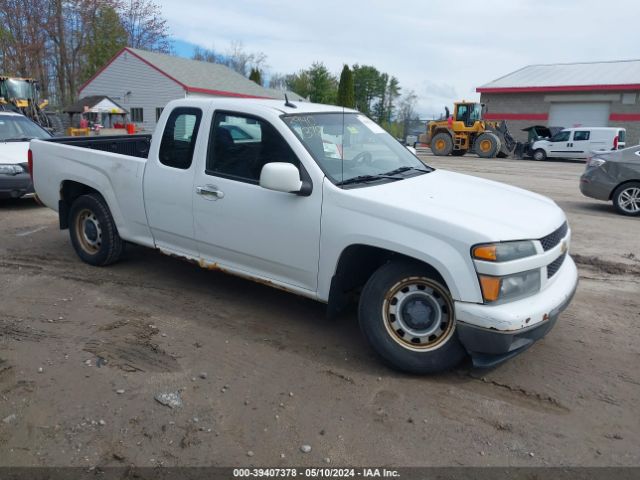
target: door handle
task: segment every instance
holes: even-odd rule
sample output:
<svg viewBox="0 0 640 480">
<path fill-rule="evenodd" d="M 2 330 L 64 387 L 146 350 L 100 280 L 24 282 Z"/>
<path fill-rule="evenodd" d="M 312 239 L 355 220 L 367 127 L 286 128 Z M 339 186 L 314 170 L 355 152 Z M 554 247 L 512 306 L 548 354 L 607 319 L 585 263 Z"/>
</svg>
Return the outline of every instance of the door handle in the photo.
<svg viewBox="0 0 640 480">
<path fill-rule="evenodd" d="M 205 185 L 203 186 L 196 186 L 196 193 L 200 195 L 209 200 L 215 200 L 224 198 L 224 193 L 215 186 L 211 185 Z"/>
</svg>

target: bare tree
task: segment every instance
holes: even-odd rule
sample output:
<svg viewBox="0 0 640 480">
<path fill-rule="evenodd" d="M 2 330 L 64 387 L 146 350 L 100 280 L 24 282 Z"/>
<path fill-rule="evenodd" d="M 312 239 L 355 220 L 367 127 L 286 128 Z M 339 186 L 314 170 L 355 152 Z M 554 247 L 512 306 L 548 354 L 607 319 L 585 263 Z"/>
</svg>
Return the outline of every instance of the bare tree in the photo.
<svg viewBox="0 0 640 480">
<path fill-rule="evenodd" d="M 267 56 L 262 52 L 249 53 L 244 50 L 243 42 L 238 41 L 234 41 L 225 55 L 223 61 L 217 63 L 223 63 L 237 72 L 247 77 L 252 69 L 263 71 L 267 68 L 266 62 Z"/>
<path fill-rule="evenodd" d="M 123 0 L 119 10 L 123 25 L 128 35 L 128 45 L 131 47 L 168 53 L 172 50 L 169 37 L 169 29 L 167 24 L 167 20 L 163 18 L 160 6 L 152 0 Z"/>
</svg>

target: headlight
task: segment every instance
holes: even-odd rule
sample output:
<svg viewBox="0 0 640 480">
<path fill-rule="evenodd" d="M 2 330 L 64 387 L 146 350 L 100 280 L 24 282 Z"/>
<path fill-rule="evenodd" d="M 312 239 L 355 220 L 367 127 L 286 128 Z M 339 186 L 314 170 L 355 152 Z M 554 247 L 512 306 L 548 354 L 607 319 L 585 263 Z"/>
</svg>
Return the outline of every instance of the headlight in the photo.
<svg viewBox="0 0 640 480">
<path fill-rule="evenodd" d="M 508 301 L 513 300 L 531 295 L 539 291 L 540 287 L 540 270 L 536 269 L 501 277 L 489 276 L 480 274 L 478 275 L 481 286 L 483 298 L 487 303 Z"/>
<path fill-rule="evenodd" d="M 537 254 L 533 241 L 515 241 L 513 242 L 508 242 L 482 245 L 476 246 L 472 248 L 472 255 L 474 259 L 496 262 L 504 262 L 523 258 L 535 255 Z"/>
<path fill-rule="evenodd" d="M 24 172 L 25 171 L 23 167 L 21 165 L 17 164 L 0 164 L 0 174 L 11 175 L 16 175 Z"/>
</svg>

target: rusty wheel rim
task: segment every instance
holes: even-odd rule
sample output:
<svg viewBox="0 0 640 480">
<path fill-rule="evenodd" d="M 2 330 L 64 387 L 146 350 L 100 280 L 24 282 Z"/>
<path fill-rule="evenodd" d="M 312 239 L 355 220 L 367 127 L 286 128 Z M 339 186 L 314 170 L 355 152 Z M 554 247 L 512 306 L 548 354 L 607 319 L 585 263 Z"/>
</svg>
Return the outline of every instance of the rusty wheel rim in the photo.
<svg viewBox="0 0 640 480">
<path fill-rule="evenodd" d="M 388 290 L 383 303 L 383 320 L 387 331 L 392 339 L 406 349 L 423 352 L 437 349 L 453 336 L 455 328 L 455 318 L 453 304 L 447 292 L 438 284 L 424 277 L 409 277 L 397 283 Z"/>
<path fill-rule="evenodd" d="M 76 217 L 75 227 L 79 243 L 82 249 L 87 253 L 91 255 L 95 254 L 100 250 L 102 243 L 102 233 L 100 224 L 94 212 L 88 209 L 82 209 Z"/>
<path fill-rule="evenodd" d="M 482 140 L 480 143 L 480 147 L 481 151 L 485 153 L 489 151 L 490 151 L 492 144 L 490 140 Z"/>
<path fill-rule="evenodd" d="M 445 141 L 441 139 L 438 139 L 435 146 L 437 150 L 443 150 L 445 147 Z"/>
</svg>

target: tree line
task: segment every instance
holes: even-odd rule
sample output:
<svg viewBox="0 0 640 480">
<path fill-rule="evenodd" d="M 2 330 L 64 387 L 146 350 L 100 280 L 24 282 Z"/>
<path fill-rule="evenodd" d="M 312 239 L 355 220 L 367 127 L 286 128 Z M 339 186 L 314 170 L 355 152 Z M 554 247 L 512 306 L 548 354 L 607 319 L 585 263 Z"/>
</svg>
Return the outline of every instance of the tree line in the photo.
<svg viewBox="0 0 640 480">
<path fill-rule="evenodd" d="M 79 87 L 125 46 L 167 53 L 171 53 L 171 41 L 167 22 L 154 0 L 0 0 L 0 74 L 35 78 L 39 84 L 42 98 L 48 98 L 53 105 L 66 106 L 76 100 Z M 194 50 L 192 59 L 223 64 L 262 85 L 266 83 L 272 88 L 293 91 L 313 102 L 340 105 L 358 110 L 372 118 L 396 136 L 403 136 L 406 124 L 415 118 L 416 95 L 413 91 L 402 92 L 397 78 L 370 65 L 345 65 L 339 76 L 330 71 L 323 63 L 317 62 L 294 73 L 268 75 L 267 56 L 261 52 L 247 52 L 241 42 L 232 42 L 230 48 L 223 52 L 199 47 Z"/>
<path fill-rule="evenodd" d="M 314 62 L 311 66 L 289 74 L 276 73 L 269 76 L 268 86 L 275 89 L 292 91 L 316 103 L 332 104 L 356 109 L 373 119 L 397 137 L 405 136 L 409 123 L 418 118 L 416 111 L 417 95 L 411 89 L 401 96 L 401 88 L 397 78 L 370 65 L 344 65 L 339 76 L 335 75 L 321 62 Z M 196 48 L 192 59 L 224 64 L 261 85 L 267 83 L 262 79 L 267 68 L 267 57 L 263 52 L 251 53 L 244 51 L 242 43 L 236 42 L 224 54 L 212 49 Z"/>
<path fill-rule="evenodd" d="M 118 51 L 125 46 L 170 53 L 171 46 L 167 21 L 161 15 L 160 7 L 152 0 L 0 0 L 0 74 L 35 78 L 39 84 L 42 98 L 48 98 L 57 105 L 66 106 L 75 100 L 80 86 Z"/>
</svg>

